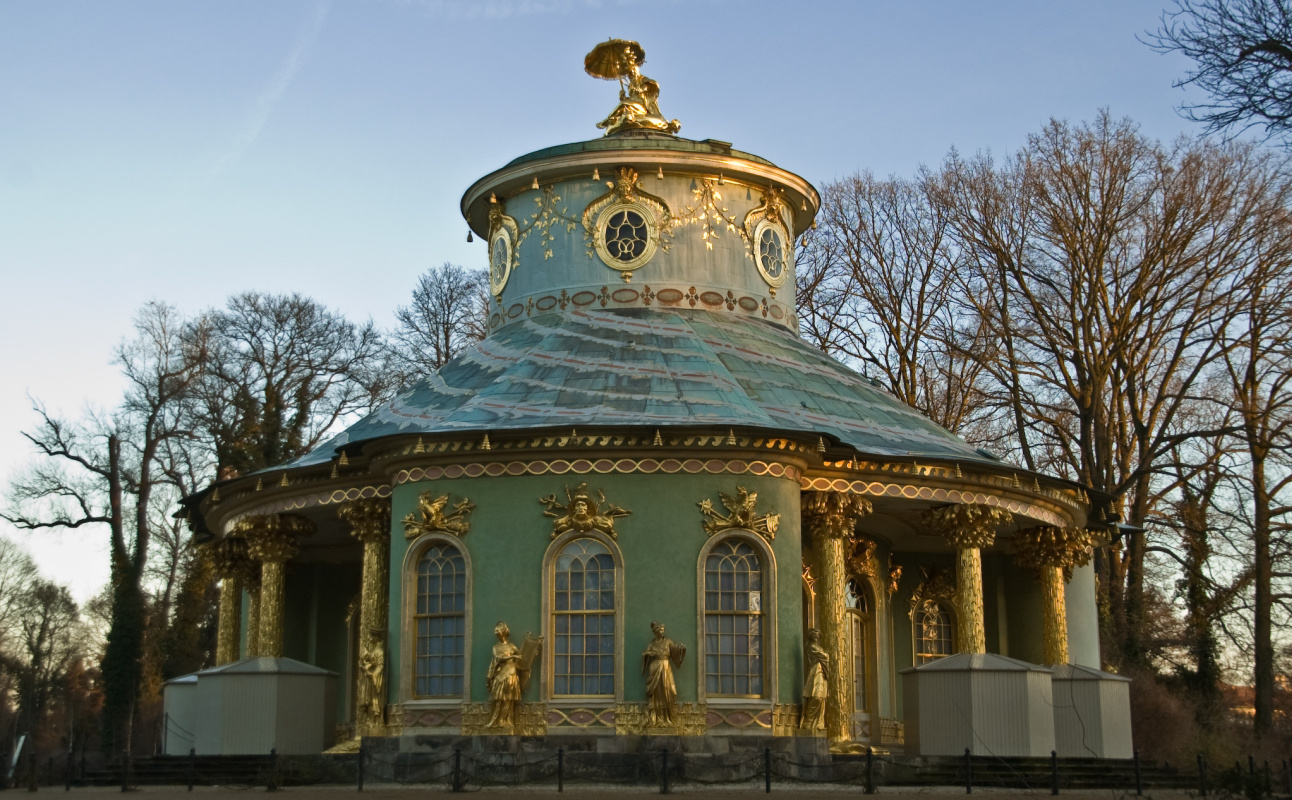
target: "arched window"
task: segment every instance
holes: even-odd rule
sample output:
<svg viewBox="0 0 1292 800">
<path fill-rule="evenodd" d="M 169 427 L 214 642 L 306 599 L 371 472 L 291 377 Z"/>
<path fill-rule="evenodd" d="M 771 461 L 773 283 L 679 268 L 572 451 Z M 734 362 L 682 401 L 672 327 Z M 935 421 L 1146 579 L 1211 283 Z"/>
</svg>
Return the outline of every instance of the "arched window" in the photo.
<svg viewBox="0 0 1292 800">
<path fill-rule="evenodd" d="M 955 651 L 952 636 L 953 625 L 950 613 L 938 603 L 927 599 L 914 615 L 915 628 L 916 660 L 918 666 L 950 655 Z"/>
<path fill-rule="evenodd" d="M 552 692 L 554 696 L 615 696 L 615 608 L 616 580 L 614 559 L 607 547 L 594 538 L 575 539 L 562 547 L 554 562 L 553 603 L 554 654 Z"/>
<path fill-rule="evenodd" d="M 414 695 L 418 697 L 459 697 L 463 696 L 466 624 L 467 572 L 463 555 L 455 546 L 446 542 L 435 542 L 425 549 L 416 563 L 417 586 L 414 619 L 416 638 L 414 676 Z"/>
<path fill-rule="evenodd" d="M 761 561 L 755 548 L 741 539 L 733 538 L 716 543 L 705 558 L 704 579 L 705 690 L 708 696 L 761 696 L 763 692 L 763 574 Z"/>
</svg>

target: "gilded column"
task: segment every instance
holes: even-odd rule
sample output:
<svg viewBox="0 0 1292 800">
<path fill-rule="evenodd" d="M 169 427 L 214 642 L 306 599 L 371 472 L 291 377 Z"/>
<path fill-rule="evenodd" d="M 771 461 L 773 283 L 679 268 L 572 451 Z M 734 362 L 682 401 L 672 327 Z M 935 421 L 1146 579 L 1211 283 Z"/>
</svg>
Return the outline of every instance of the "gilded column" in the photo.
<svg viewBox="0 0 1292 800">
<path fill-rule="evenodd" d="M 246 579 L 255 567 L 248 554 L 246 540 L 237 536 L 227 536 L 221 540 L 210 544 L 211 558 L 216 571 L 221 580 L 216 657 L 216 665 L 237 661 L 240 655 L 241 635 L 242 595 Z"/>
<path fill-rule="evenodd" d="M 245 537 L 251 557 L 262 563 L 259 597 L 259 618 L 256 656 L 282 657 L 282 643 L 284 600 L 285 564 L 299 552 L 299 538 L 313 533 L 313 524 L 303 517 L 286 514 L 270 514 L 245 517 L 237 525 L 236 532 Z"/>
<path fill-rule="evenodd" d="M 247 653 L 248 657 L 259 656 L 260 613 L 261 581 L 260 571 L 257 565 L 249 575 L 246 581 L 245 590 L 248 596 L 248 608 Z"/>
<path fill-rule="evenodd" d="M 959 653 L 986 653 L 982 582 L 981 549 L 993 545 L 997 528 L 1013 521 L 1010 512 L 996 507 L 979 504 L 958 504 L 928 510 L 923 517 L 926 524 L 941 535 L 958 551 L 956 597 Z"/>
<path fill-rule="evenodd" d="M 1089 560 L 1090 535 L 1083 529 L 1042 526 L 1020 531 L 1014 538 L 1016 564 L 1032 570 L 1041 584 L 1043 597 L 1043 662 L 1049 666 L 1070 663 L 1066 609 L 1066 585 L 1075 567 L 1084 566 Z"/>
<path fill-rule="evenodd" d="M 818 625 L 821 632 L 821 644 L 829 655 L 830 667 L 827 677 L 827 696 L 825 706 L 825 726 L 832 748 L 840 749 L 852 741 L 852 726 L 853 702 L 850 672 L 847 668 L 848 630 L 846 623 L 846 557 L 859 518 L 872 510 L 869 501 L 859 496 L 838 492 L 808 492 L 803 495 L 803 512 L 805 527 L 811 534 L 816 555 Z"/>
<path fill-rule="evenodd" d="M 338 517 L 351 525 L 351 534 L 364 544 L 360 608 L 359 645 L 359 669 L 356 676 L 356 735 L 381 735 L 385 733 L 386 677 L 386 653 L 388 632 L 390 519 L 391 509 L 389 498 L 368 498 L 347 503 L 338 509 Z"/>
</svg>

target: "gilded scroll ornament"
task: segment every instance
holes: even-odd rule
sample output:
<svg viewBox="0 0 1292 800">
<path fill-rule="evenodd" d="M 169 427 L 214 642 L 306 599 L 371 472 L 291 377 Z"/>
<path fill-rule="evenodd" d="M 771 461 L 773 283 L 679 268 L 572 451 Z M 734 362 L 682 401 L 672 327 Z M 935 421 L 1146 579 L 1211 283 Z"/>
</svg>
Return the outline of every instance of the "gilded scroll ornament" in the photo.
<svg viewBox="0 0 1292 800">
<path fill-rule="evenodd" d="M 470 527 L 469 516 L 475 509 L 475 504 L 465 497 L 453 505 L 453 512 L 446 514 L 444 510 L 449 504 L 449 494 L 437 496 L 429 489 L 419 494 L 417 509 L 404 517 L 403 522 L 407 539 L 413 539 L 424 534 L 434 532 L 451 534 L 460 538 L 469 533 Z"/>
<path fill-rule="evenodd" d="M 593 500 L 585 483 L 580 483 L 572 492 L 568 485 L 565 489 L 567 500 L 563 505 L 554 494 L 541 498 L 539 502 L 547 508 L 543 515 L 553 519 L 552 539 L 569 531 L 583 533 L 597 531 L 605 534 L 613 539 L 617 539 L 617 533 L 614 527 L 614 519 L 631 515 L 631 511 L 607 502 L 604 492 L 598 490 L 598 500 Z"/>
<path fill-rule="evenodd" d="M 744 236 L 748 245 L 748 254 L 755 262 L 761 276 L 768 285 L 771 296 L 775 296 L 776 290 L 786 283 L 791 272 L 792 242 L 789 208 L 780 189 L 771 186 L 762 194 L 762 203 L 746 215 L 743 226 Z"/>
<path fill-rule="evenodd" d="M 847 561 L 847 567 L 850 574 L 863 576 L 874 579 L 878 579 L 878 561 L 876 555 L 877 543 L 869 538 L 858 536 L 853 541 Z"/>
<path fill-rule="evenodd" d="M 898 591 L 903 572 L 902 566 L 896 563 L 890 555 L 888 571 L 888 578 L 887 589 L 890 597 Z"/>
<path fill-rule="evenodd" d="M 631 272 L 649 260 L 657 248 L 668 251 L 671 231 L 675 221 L 667 204 L 663 199 L 648 192 L 641 186 L 637 172 L 630 167 L 619 167 L 614 181 L 607 181 L 608 191 L 588 204 L 582 216 L 588 258 L 598 254 L 606 265 L 625 273 L 626 279 L 631 278 Z"/>
<path fill-rule="evenodd" d="M 810 628 L 807 633 L 806 660 L 808 667 L 803 690 L 803 702 L 800 729 L 814 733 L 825 728 L 825 702 L 828 695 L 827 677 L 829 672 L 830 656 L 820 645 L 821 633 L 817 628 Z"/>
<path fill-rule="evenodd" d="M 679 721 L 677 711 L 677 693 L 673 670 L 682 666 L 686 650 L 684 646 L 674 642 L 666 637 L 664 623 L 651 622 L 653 637 L 643 654 L 643 673 L 646 677 L 647 706 L 645 724 L 647 728 L 666 727 L 676 727 Z"/>
<path fill-rule="evenodd" d="M 758 497 L 757 492 L 749 492 L 745 487 L 739 486 L 735 497 L 719 491 L 721 501 L 729 513 L 725 515 L 716 510 L 711 500 L 707 498 L 698 503 L 701 513 L 709 518 L 703 522 L 703 529 L 710 536 L 734 529 L 753 531 L 769 541 L 773 541 L 780 522 L 780 515 L 775 513 L 757 514 L 756 507 Z"/>
<path fill-rule="evenodd" d="M 956 589 L 954 581 L 948 571 L 940 567 L 935 567 L 927 569 L 921 567 L 921 580 L 914 590 L 909 602 L 911 619 L 915 619 L 917 612 L 925 608 L 928 602 L 945 604 L 954 611 L 956 603 Z"/>
<path fill-rule="evenodd" d="M 510 733 L 517 729 L 520 721 L 517 714 L 523 692 L 528 685 L 532 671 L 532 666 L 541 649 L 542 638 L 527 634 L 522 646 L 518 647 L 510 641 L 510 631 L 505 622 L 499 621 L 496 625 L 494 631 L 498 641 L 493 647 L 491 660 L 486 677 L 486 684 L 490 697 L 490 714 L 488 727 Z"/>
<path fill-rule="evenodd" d="M 658 106 L 659 86 L 657 82 L 641 74 L 639 67 L 645 60 L 644 49 L 635 41 L 616 39 L 610 39 L 597 45 L 585 57 L 585 70 L 591 77 L 620 81 L 619 104 L 597 127 L 605 130 L 607 135 L 626 130 L 651 130 L 675 134 L 681 129 L 678 119 L 665 120 Z"/>
</svg>

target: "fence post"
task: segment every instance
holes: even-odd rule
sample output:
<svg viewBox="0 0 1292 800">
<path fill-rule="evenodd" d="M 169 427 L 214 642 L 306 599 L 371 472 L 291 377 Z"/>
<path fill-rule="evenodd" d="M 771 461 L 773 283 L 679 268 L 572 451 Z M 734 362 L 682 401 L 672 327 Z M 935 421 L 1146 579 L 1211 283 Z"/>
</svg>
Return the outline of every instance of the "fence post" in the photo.
<svg viewBox="0 0 1292 800">
<path fill-rule="evenodd" d="M 965 768 L 966 794 L 972 794 L 972 769 L 971 752 L 970 748 L 966 748 L 964 756 L 965 758 Z"/>
<path fill-rule="evenodd" d="M 121 791 L 124 793 L 129 791 L 130 781 L 131 756 L 128 748 L 122 751 L 123 756 L 122 765 L 122 786 Z"/>
<path fill-rule="evenodd" d="M 452 784 L 452 792 L 462 792 L 461 760 L 461 752 L 459 748 L 454 748 L 454 754 Z"/>
<path fill-rule="evenodd" d="M 563 767 L 564 755 L 563 748 L 558 748 L 558 769 L 557 773 L 558 781 L 558 792 L 563 792 Z"/>
<path fill-rule="evenodd" d="M 70 743 L 67 754 L 65 768 L 65 791 L 70 791 L 73 779 L 74 759 L 74 752 L 73 747 Z"/>
<path fill-rule="evenodd" d="M 190 748 L 188 760 L 188 791 L 192 792 L 195 782 L 195 748 Z"/>
<path fill-rule="evenodd" d="M 1283 769 L 1285 778 L 1286 790 L 1288 794 L 1292 795 L 1292 766 L 1286 758 L 1283 762 Z"/>
<path fill-rule="evenodd" d="M 1136 748 L 1133 752 L 1133 760 L 1135 784 L 1137 796 L 1142 796 L 1142 780 L 1140 756 L 1140 751 Z"/>
<path fill-rule="evenodd" d="M 1248 756 L 1249 776 L 1254 776 L 1256 773 L 1256 767 L 1254 757 L 1251 753 Z"/>
<path fill-rule="evenodd" d="M 267 783 L 267 791 L 273 792 L 278 790 L 278 764 L 276 748 L 271 748 L 270 757 L 270 764 L 269 777 Z"/>
<path fill-rule="evenodd" d="M 1059 793 L 1059 779 L 1057 755 L 1057 750 L 1052 750 L 1051 755 L 1051 794 L 1057 796 Z"/>
<path fill-rule="evenodd" d="M 866 753 L 866 773 L 865 794 L 876 794 L 876 789 L 874 774 L 874 769 L 873 748 L 868 745 Z"/>
<path fill-rule="evenodd" d="M 667 749 L 661 749 L 662 766 L 661 773 L 661 784 L 660 793 L 665 794 L 669 793 L 668 776 L 668 753 Z"/>
<path fill-rule="evenodd" d="M 358 751 L 357 774 L 357 791 L 361 792 L 364 791 L 365 763 L 366 751 L 361 739 Z"/>
<path fill-rule="evenodd" d="M 1263 790 L 1266 795 L 1272 795 L 1272 789 L 1271 773 L 1270 769 L 1269 762 L 1266 758 L 1263 763 L 1264 781 L 1264 785 Z"/>
<path fill-rule="evenodd" d="M 1203 755 L 1200 752 L 1197 756 L 1198 779 L 1199 785 L 1199 794 L 1203 797 L 1207 797 L 1206 768 L 1206 763 Z"/>
<path fill-rule="evenodd" d="M 765 793 L 770 793 L 772 784 L 771 769 L 771 754 L 770 747 L 765 747 L 764 752 L 764 765 Z"/>
</svg>

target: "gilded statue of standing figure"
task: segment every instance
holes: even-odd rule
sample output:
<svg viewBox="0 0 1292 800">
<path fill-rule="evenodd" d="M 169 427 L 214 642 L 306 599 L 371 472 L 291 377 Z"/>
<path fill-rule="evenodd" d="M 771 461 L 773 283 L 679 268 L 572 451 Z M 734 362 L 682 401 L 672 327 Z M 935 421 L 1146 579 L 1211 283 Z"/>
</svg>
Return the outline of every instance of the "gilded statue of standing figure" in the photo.
<svg viewBox="0 0 1292 800">
<path fill-rule="evenodd" d="M 491 714 L 489 726 L 514 729 L 516 721 L 516 712 L 521 700 L 522 684 L 520 671 L 522 654 L 520 649 L 509 640 L 510 632 L 506 623 L 499 620 L 494 630 L 498 642 L 493 646 L 491 659 L 486 678 L 491 704 Z"/>
<path fill-rule="evenodd" d="M 673 727 L 677 725 L 676 703 L 677 693 L 673 670 L 681 667 L 685 654 L 685 647 L 665 637 L 665 626 L 659 622 L 652 622 L 651 627 L 654 637 L 643 654 L 643 673 L 646 677 L 647 708 L 646 727 Z"/>
<path fill-rule="evenodd" d="M 808 666 L 803 693 L 803 706 L 800 729 L 814 732 L 824 729 L 824 713 L 825 703 L 828 693 L 827 682 L 830 656 L 820 645 L 821 632 L 815 628 L 810 628 L 807 633 L 806 659 Z"/>
</svg>

